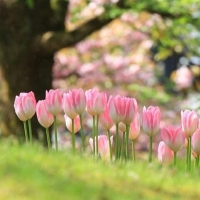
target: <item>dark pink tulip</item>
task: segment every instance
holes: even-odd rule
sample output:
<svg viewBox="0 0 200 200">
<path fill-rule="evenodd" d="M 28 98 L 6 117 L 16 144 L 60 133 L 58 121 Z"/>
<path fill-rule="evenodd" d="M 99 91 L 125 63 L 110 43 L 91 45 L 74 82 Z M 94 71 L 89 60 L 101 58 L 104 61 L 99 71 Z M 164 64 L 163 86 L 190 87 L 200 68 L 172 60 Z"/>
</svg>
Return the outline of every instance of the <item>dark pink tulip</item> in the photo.
<svg viewBox="0 0 200 200">
<path fill-rule="evenodd" d="M 166 145 L 162 140 L 159 144 L 158 149 L 158 158 L 159 162 L 163 164 L 164 165 L 168 165 L 172 163 L 174 158 L 174 152 L 167 146 Z"/>
<path fill-rule="evenodd" d="M 129 139 L 134 140 L 137 138 L 140 132 L 140 119 L 139 114 L 140 113 L 136 112 L 134 118 L 134 119 L 130 125 L 129 135 Z"/>
<path fill-rule="evenodd" d="M 36 100 L 33 92 L 28 92 L 30 93 L 20 93 L 20 95 L 15 97 L 15 100 L 14 105 L 15 111 L 17 115 L 21 121 L 26 121 L 27 119 L 31 119 L 35 113 L 36 109 Z"/>
<path fill-rule="evenodd" d="M 57 89 L 55 90 L 51 89 L 51 90 L 48 91 L 50 92 L 46 91 L 46 95 L 45 99 L 46 101 L 46 105 L 48 112 L 49 112 L 54 116 L 56 116 L 62 109 L 62 96 L 61 92 Z"/>
<path fill-rule="evenodd" d="M 72 127 L 72 119 L 65 114 L 64 116 L 65 120 L 65 123 L 68 130 L 72 133 L 73 132 Z M 74 134 L 78 132 L 80 129 L 81 128 L 80 123 L 80 119 L 78 115 L 74 118 Z"/>
<path fill-rule="evenodd" d="M 160 108 L 159 107 L 155 107 L 151 106 L 147 108 L 145 107 L 143 107 L 142 120 L 142 125 L 144 132 L 150 136 L 153 136 L 158 133 L 158 132 L 160 128 L 160 124 L 161 116 Z"/>
<path fill-rule="evenodd" d="M 120 95 L 115 96 L 117 97 L 111 96 L 110 97 L 108 103 L 109 110 L 110 116 L 114 123 L 117 124 L 118 124 L 118 123 L 123 121 L 125 117 L 125 112 L 126 106 L 125 97 L 121 97 Z"/>
<path fill-rule="evenodd" d="M 78 114 L 75 112 L 74 107 L 73 101 L 70 94 L 69 93 L 65 93 L 63 94 L 62 103 L 62 107 L 64 111 L 64 112 L 69 118 L 74 119 Z"/>
<path fill-rule="evenodd" d="M 94 89 L 90 89 L 85 92 L 86 98 L 86 108 L 88 113 L 93 116 L 98 115 L 99 115 L 105 111 L 107 104 L 107 97 L 106 93 L 102 92 L 98 92 L 98 91 Z"/>
<path fill-rule="evenodd" d="M 123 120 L 123 123 L 126 125 L 130 125 L 134 118 L 134 115 L 137 111 L 138 110 L 137 103 L 136 99 L 132 98 L 126 98 L 125 96 L 125 116 Z"/>
<path fill-rule="evenodd" d="M 105 160 L 109 160 L 110 156 L 110 151 L 108 137 L 105 135 L 99 135 L 98 138 L 98 147 L 99 153 L 102 159 Z M 91 138 L 89 140 L 89 144 L 90 144 L 92 151 L 93 149 L 93 139 Z M 113 136 L 110 137 L 111 143 L 111 147 L 113 143 Z"/>
<path fill-rule="evenodd" d="M 104 112 L 100 114 L 99 120 L 102 127 L 106 130 L 110 130 L 111 128 L 114 124 L 114 123 L 110 117 L 109 112 L 108 106 L 106 106 L 106 108 Z"/>
<path fill-rule="evenodd" d="M 198 127 L 199 123 L 199 119 L 196 111 L 192 110 L 193 111 L 187 110 L 183 111 L 181 111 L 181 120 L 182 128 L 187 138 L 191 136 L 195 132 Z"/>
<path fill-rule="evenodd" d="M 172 126 L 168 126 L 170 127 L 163 127 L 161 131 L 161 135 L 162 139 L 167 146 L 173 151 L 176 152 L 178 151 L 184 146 L 185 142 L 185 137 L 184 132 L 183 132 L 181 127 L 176 128 Z"/>
<path fill-rule="evenodd" d="M 37 102 L 36 108 L 36 112 L 37 118 L 39 122 L 44 128 L 48 128 L 52 125 L 54 120 L 53 115 L 48 112 L 46 108 L 46 102 L 45 100 L 41 100 Z"/>
<path fill-rule="evenodd" d="M 198 128 L 194 133 L 192 136 L 192 148 L 195 153 L 199 155 L 200 155 L 200 128 Z"/>
</svg>

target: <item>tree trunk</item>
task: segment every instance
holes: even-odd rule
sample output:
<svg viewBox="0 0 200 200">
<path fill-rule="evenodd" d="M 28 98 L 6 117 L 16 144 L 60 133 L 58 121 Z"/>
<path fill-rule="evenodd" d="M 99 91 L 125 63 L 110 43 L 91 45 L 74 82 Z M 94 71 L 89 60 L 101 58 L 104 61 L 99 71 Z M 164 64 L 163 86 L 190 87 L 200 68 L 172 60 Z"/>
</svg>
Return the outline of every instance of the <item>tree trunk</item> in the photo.
<svg viewBox="0 0 200 200">
<path fill-rule="evenodd" d="M 15 127 L 19 127 L 23 128 L 23 125 L 17 126 L 19 122 L 14 113 L 13 103 L 16 95 L 19 95 L 20 92 L 25 92 L 34 91 L 37 100 L 44 99 L 45 95 L 45 90 L 49 90 L 51 88 L 52 80 L 51 73 L 53 62 L 53 53 L 46 54 L 34 49 L 38 45 L 33 43 L 37 35 L 49 29 L 48 25 L 48 21 L 44 24 L 42 24 L 42 18 L 39 23 L 39 19 L 33 17 L 34 12 L 28 8 L 26 4 L 19 1 L 18 3 L 11 5 L 1 3 L 0 16 L 0 65 L 6 83 L 3 87 L 7 87 L 6 92 L 3 97 L 0 97 L 1 102 L 0 113 L 1 111 L 0 128 L 2 134 L 16 134 L 23 131 Z M 33 117 L 34 136 L 37 137 L 37 133 L 36 130 L 39 126 L 35 116 Z M 38 9 L 38 13 L 41 13 L 42 11 Z"/>
</svg>

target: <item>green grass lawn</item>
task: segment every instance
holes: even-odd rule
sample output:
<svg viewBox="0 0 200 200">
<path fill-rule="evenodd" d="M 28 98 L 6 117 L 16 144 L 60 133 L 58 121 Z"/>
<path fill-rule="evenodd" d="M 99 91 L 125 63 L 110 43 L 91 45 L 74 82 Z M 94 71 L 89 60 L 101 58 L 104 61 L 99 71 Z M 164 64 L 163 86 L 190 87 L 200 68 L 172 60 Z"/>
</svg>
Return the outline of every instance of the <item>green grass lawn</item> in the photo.
<svg viewBox="0 0 200 200">
<path fill-rule="evenodd" d="M 135 165 L 132 161 L 125 164 L 115 163 L 104 163 L 100 161 L 95 162 L 93 158 L 89 156 L 72 155 L 68 150 L 57 152 L 53 151 L 49 153 L 38 145 L 32 147 L 15 144 L 12 142 L 2 141 L 0 142 L 0 150 L 1 154 L 0 163 L 0 199 L 29 200 L 29 199 L 42 200 L 58 200 L 62 199 L 71 200 L 81 199 L 86 200 L 121 200 L 140 199 L 164 200 L 179 199 L 184 200 L 195 199 L 200 199 L 200 173 L 196 171 L 189 173 L 185 173 L 185 166 L 179 161 L 179 166 L 175 169 L 162 167 L 157 161 L 155 157 L 153 164 L 149 164 L 145 161 L 138 161 Z"/>
</svg>

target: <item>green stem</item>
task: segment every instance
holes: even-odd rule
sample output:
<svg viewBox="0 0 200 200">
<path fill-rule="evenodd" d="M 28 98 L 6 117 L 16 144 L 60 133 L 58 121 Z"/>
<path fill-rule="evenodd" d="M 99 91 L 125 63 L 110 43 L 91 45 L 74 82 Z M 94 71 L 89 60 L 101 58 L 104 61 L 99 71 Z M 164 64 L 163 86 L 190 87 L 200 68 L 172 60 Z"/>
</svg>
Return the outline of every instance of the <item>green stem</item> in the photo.
<svg viewBox="0 0 200 200">
<path fill-rule="evenodd" d="M 188 167 L 189 165 L 188 164 L 189 160 L 188 162 L 189 158 L 189 140 L 187 138 L 187 145 L 188 143 L 187 147 L 187 151 L 186 164 L 186 168 L 188 172 Z"/>
<path fill-rule="evenodd" d="M 129 159 L 129 133 L 130 125 L 126 125 L 126 159 Z"/>
<path fill-rule="evenodd" d="M 32 132 L 31 119 L 28 119 L 28 123 L 29 135 L 30 144 L 32 145 Z"/>
<path fill-rule="evenodd" d="M 54 131 L 55 143 L 56 151 L 58 151 L 58 144 L 57 131 L 57 119 L 55 115 L 54 118 Z"/>
<path fill-rule="evenodd" d="M 178 153 L 174 151 L 174 164 L 173 162 L 174 166 L 176 166 L 177 154 Z"/>
<path fill-rule="evenodd" d="M 95 130 L 96 128 L 95 132 L 96 136 L 96 155 L 98 158 L 98 125 L 99 119 L 99 115 L 96 115 L 96 125 Z"/>
<path fill-rule="evenodd" d="M 72 138 L 72 150 L 74 154 L 75 152 L 75 139 L 74 126 L 74 119 L 72 119 L 72 134 L 71 132 Z"/>
<path fill-rule="evenodd" d="M 115 154 L 115 159 L 117 160 L 118 159 L 119 147 L 119 125 L 117 122 L 116 127 L 116 137 L 115 142 L 116 144 L 116 148 L 115 151 L 116 149 Z"/>
<path fill-rule="evenodd" d="M 152 146 L 153 140 L 153 136 L 150 136 L 149 145 L 149 163 L 152 162 Z"/>
<path fill-rule="evenodd" d="M 28 144 L 28 134 L 27 125 L 27 121 L 24 121 L 23 123 L 24 127 L 24 131 L 25 135 L 26 144 Z"/>
<path fill-rule="evenodd" d="M 48 151 L 50 151 L 51 147 L 50 137 L 49 130 L 50 129 L 46 128 L 46 135 L 47 139 Z"/>
<path fill-rule="evenodd" d="M 188 149 L 189 147 L 188 152 L 188 171 L 191 171 L 191 136 L 189 136 L 188 141 Z"/>
<path fill-rule="evenodd" d="M 195 168 L 198 169 L 199 167 L 199 155 L 197 155 L 195 163 Z"/>
<path fill-rule="evenodd" d="M 96 148 L 95 141 L 95 116 L 93 116 L 93 123 L 92 132 L 93 146 L 93 153 L 95 157 Z"/>
<path fill-rule="evenodd" d="M 121 164 L 123 159 L 124 153 L 124 147 L 125 141 L 126 137 L 125 139 L 126 135 L 124 131 L 123 134 L 123 136 L 121 145 L 119 146 L 121 147 L 120 154 L 118 154 L 118 157 L 120 158 Z M 125 159 L 126 161 L 126 157 L 125 155 Z"/>
<path fill-rule="evenodd" d="M 79 115 L 80 119 L 81 131 L 82 148 L 83 152 L 85 151 L 85 141 L 83 129 L 83 125 L 82 114 Z"/>
<path fill-rule="evenodd" d="M 110 130 L 107 130 L 107 134 L 109 145 L 110 155 L 110 159 L 112 162 L 112 148 L 110 136 Z"/>
<path fill-rule="evenodd" d="M 133 140 L 131 140 L 132 144 L 132 155 L 134 163 L 136 162 L 135 149 L 135 141 Z"/>
</svg>

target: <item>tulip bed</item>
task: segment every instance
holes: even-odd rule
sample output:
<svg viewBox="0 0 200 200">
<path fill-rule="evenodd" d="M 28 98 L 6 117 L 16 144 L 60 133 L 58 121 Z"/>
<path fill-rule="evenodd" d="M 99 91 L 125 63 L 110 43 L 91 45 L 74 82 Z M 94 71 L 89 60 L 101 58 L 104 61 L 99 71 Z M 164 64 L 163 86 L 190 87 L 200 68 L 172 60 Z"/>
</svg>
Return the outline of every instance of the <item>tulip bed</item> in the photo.
<svg viewBox="0 0 200 200">
<path fill-rule="evenodd" d="M 63 94 L 58 90 L 54 90 L 46 91 L 46 98 L 37 102 L 33 92 L 27 93 L 21 93 L 16 98 L 14 104 L 14 108 L 17 115 L 24 125 L 25 142 L 19 145 L 9 141 L 1 141 L 0 149 L 2 154 L 0 166 L 0 197 L 6 199 L 27 199 L 129 199 L 197 199 L 200 195 L 200 191 L 196 189 L 200 186 L 199 175 L 200 134 L 199 123 L 199 119 L 196 111 L 190 110 L 181 111 L 180 118 L 180 126 L 176 127 L 172 126 L 173 125 L 160 127 L 161 115 L 161 109 L 157 106 L 143 107 L 142 114 L 139 111 L 136 99 L 132 98 L 123 97 L 119 95 L 107 97 L 106 93 L 92 89 L 87 91 L 80 89 L 75 89 Z M 67 129 L 71 132 L 71 148 L 59 151 L 58 133 L 57 128 L 57 115 L 63 112 Z M 32 140 L 32 134 L 31 119 L 35 113 L 40 124 L 45 128 L 48 145 L 48 149 L 44 149 L 38 142 Z M 149 140 L 147 146 L 149 150 L 148 158 L 140 159 L 135 150 L 135 145 L 136 139 L 140 133 L 141 126 L 144 133 L 148 136 Z M 85 114 L 92 118 L 92 127 L 90 131 L 89 137 L 85 137 L 83 121 Z M 162 140 L 158 145 L 157 158 L 153 157 L 153 150 L 152 146 L 155 136 L 160 132 Z M 77 149 L 75 135 L 79 130 L 81 134 L 81 147 Z M 179 158 L 177 163 L 177 152 L 185 146 L 186 148 L 186 155 Z M 53 140 L 50 138 L 49 127 L 53 124 Z M 104 133 L 99 133 L 100 126 Z M 114 127 L 114 132 L 110 131 Z"/>
<path fill-rule="evenodd" d="M 176 127 L 171 125 L 160 127 L 161 115 L 161 109 L 157 106 L 150 106 L 146 109 L 145 105 L 141 114 L 139 113 L 136 99 L 125 97 L 119 95 L 115 96 L 112 95 L 108 97 L 106 93 L 92 89 L 85 91 L 82 89 L 75 89 L 61 93 L 61 90 L 51 90 L 46 92 L 46 96 L 44 100 L 39 100 L 37 103 L 33 92 L 25 93 L 21 93 L 15 99 L 14 106 L 15 112 L 24 125 L 24 130 L 26 143 L 32 145 L 32 134 L 31 119 L 36 112 L 38 121 L 46 130 L 46 134 L 48 145 L 48 150 L 51 151 L 52 147 L 49 131 L 49 127 L 54 124 L 54 136 L 55 150 L 58 151 L 59 146 L 58 142 L 57 123 L 57 115 L 63 111 L 66 125 L 71 134 L 72 153 L 77 152 L 76 145 L 75 133 L 80 130 L 81 134 L 81 149 L 77 149 L 81 154 L 85 154 L 85 149 L 89 144 L 96 160 L 100 158 L 104 161 L 117 162 L 125 163 L 130 160 L 136 161 L 135 150 L 135 141 L 140 132 L 140 127 L 142 127 L 144 132 L 149 136 L 149 156 L 148 163 L 152 162 L 153 139 L 160 131 L 162 140 L 158 146 L 158 160 L 164 165 L 172 165 L 172 161 L 175 168 L 177 161 L 177 153 L 183 146 L 187 146 L 186 161 L 186 167 L 187 171 L 191 171 L 192 166 L 191 162 L 193 153 L 195 160 L 195 170 L 199 170 L 200 138 L 199 117 L 195 110 L 189 110 L 181 111 L 180 120 L 180 126 Z M 83 113 L 86 112 L 93 118 L 92 128 L 89 141 L 85 141 L 85 137 L 83 123 Z M 100 124 L 106 134 L 99 134 L 99 122 Z M 110 131 L 113 126 L 116 128 L 111 137 Z M 120 139 L 120 132 L 122 132 L 122 139 Z M 130 145 L 132 150 L 130 157 Z M 112 141 L 114 136 L 115 142 Z"/>
</svg>

